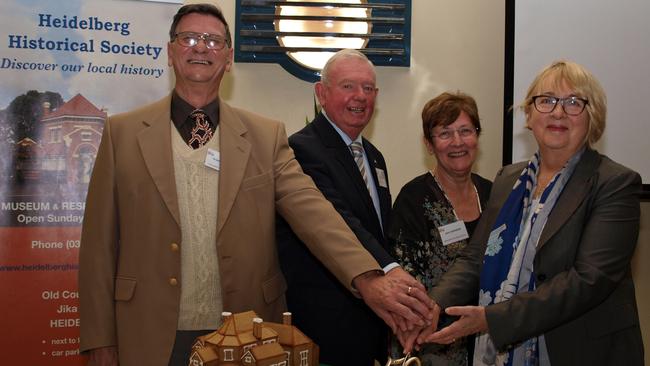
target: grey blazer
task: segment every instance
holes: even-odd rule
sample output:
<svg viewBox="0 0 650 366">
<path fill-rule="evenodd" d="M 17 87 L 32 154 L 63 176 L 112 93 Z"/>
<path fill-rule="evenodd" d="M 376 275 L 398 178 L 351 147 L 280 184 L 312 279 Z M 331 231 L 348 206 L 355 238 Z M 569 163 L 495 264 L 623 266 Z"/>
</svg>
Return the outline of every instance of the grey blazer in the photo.
<svg viewBox="0 0 650 366">
<path fill-rule="evenodd" d="M 552 365 L 643 365 L 644 353 L 630 263 L 637 241 L 639 227 L 641 178 L 637 173 L 587 148 L 552 211 L 542 232 L 534 262 L 537 289 L 533 292 L 517 294 L 507 301 L 486 307 L 489 332 L 497 348 L 504 348 L 534 336 L 544 334 Z M 520 163 L 504 167 L 496 176 L 488 206 L 467 249 L 431 293 L 442 307 L 465 304 L 473 297 L 478 282 L 487 240 L 500 209 L 526 164 Z"/>
</svg>

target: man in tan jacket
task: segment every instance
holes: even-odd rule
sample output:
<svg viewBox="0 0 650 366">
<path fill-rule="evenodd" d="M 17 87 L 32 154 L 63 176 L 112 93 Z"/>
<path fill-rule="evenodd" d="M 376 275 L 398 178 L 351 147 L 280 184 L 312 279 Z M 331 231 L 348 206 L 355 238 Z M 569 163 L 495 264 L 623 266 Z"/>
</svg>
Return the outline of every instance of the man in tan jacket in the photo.
<svg viewBox="0 0 650 366">
<path fill-rule="evenodd" d="M 223 74 L 230 69 L 233 53 L 228 26 L 220 10 L 211 5 L 196 4 L 183 6 L 173 19 L 167 56 L 176 76 L 176 86 L 170 96 L 134 111 L 112 117 L 107 120 L 89 188 L 83 228 L 79 270 L 81 333 L 80 351 L 89 351 L 89 365 L 186 365 L 192 338 L 217 328 L 221 312 L 254 310 L 267 321 L 278 321 L 286 307 L 285 296 L 286 284 L 279 267 L 274 230 L 276 209 L 310 249 L 345 286 L 358 293 L 378 315 L 394 328 L 399 324 L 424 324 L 432 306 L 422 287 L 414 279 L 383 276 L 379 265 L 361 245 L 332 206 L 302 171 L 291 150 L 282 124 L 231 106 L 220 100 L 218 92 Z"/>
</svg>

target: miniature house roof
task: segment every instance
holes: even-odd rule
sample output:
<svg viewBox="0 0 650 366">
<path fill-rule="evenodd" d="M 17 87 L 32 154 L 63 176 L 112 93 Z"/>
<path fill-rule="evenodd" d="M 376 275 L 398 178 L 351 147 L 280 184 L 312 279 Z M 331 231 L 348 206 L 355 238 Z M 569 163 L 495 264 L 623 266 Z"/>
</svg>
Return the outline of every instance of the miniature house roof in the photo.
<svg viewBox="0 0 650 366">
<path fill-rule="evenodd" d="M 278 337 L 277 332 L 267 327 L 263 327 L 260 339 L 255 338 L 253 334 L 253 319 L 258 317 L 254 311 L 246 311 L 248 312 L 239 313 L 232 315 L 226 319 L 220 328 L 215 332 L 209 335 L 205 340 L 206 345 L 209 344 L 222 347 L 234 347 L 254 343 L 260 340 L 266 340 Z"/>
<path fill-rule="evenodd" d="M 218 355 L 215 349 L 211 347 L 204 347 L 202 348 L 197 349 L 193 352 L 196 352 L 200 359 L 204 363 L 210 362 L 218 359 Z"/>
<path fill-rule="evenodd" d="M 204 339 L 205 343 L 209 343 L 215 345 L 222 344 L 225 338 L 229 336 L 235 337 L 239 334 L 245 332 L 252 331 L 253 325 L 253 319 L 257 317 L 257 314 L 253 311 L 248 311 L 246 312 L 230 315 L 216 331 L 208 335 Z"/>
<path fill-rule="evenodd" d="M 259 316 L 253 311 L 245 311 L 247 312 L 237 313 L 232 315 L 224 321 L 223 325 L 216 332 L 226 335 L 233 335 L 244 332 L 248 331 L 252 331 L 253 327 L 253 319 Z"/>
<path fill-rule="evenodd" d="M 254 358 L 258 361 L 270 358 L 285 354 L 283 348 L 277 343 L 269 343 L 263 345 L 252 348 L 250 351 Z"/>
<path fill-rule="evenodd" d="M 300 345 L 307 344 L 313 341 L 303 333 L 296 327 L 292 325 L 281 324 L 277 323 L 266 322 L 264 323 L 265 329 L 270 328 L 277 332 L 279 338 L 279 342 L 283 345 L 294 347 Z"/>
<path fill-rule="evenodd" d="M 272 329 L 265 327 L 262 330 L 261 337 L 258 339 L 254 336 L 252 331 L 241 334 L 239 338 L 242 342 L 241 344 L 248 344 L 256 342 L 261 340 L 263 341 L 278 338 L 278 334 Z"/>
</svg>

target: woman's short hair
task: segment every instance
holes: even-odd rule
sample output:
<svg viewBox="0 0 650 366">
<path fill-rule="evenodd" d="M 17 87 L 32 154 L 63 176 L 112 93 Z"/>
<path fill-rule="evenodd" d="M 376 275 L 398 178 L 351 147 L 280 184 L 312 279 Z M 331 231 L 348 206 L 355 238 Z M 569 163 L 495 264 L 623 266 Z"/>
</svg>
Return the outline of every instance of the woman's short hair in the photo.
<svg viewBox="0 0 650 366">
<path fill-rule="evenodd" d="M 436 97 L 428 101 L 423 108 L 422 113 L 422 120 L 423 134 L 426 140 L 433 144 L 431 132 L 436 126 L 447 126 L 455 122 L 463 111 L 465 112 L 469 117 L 478 134 L 481 132 L 481 128 L 477 105 L 473 97 L 458 91 L 456 92 L 444 92 Z"/>
<path fill-rule="evenodd" d="M 533 106 L 533 97 L 544 92 L 542 89 L 550 85 L 555 88 L 561 88 L 564 83 L 578 96 L 589 100 L 585 108 L 589 117 L 586 143 L 590 146 L 598 141 L 601 137 L 605 129 L 607 108 L 606 103 L 606 95 L 599 81 L 585 68 L 581 65 L 567 60 L 554 61 L 554 62 L 542 70 L 535 78 L 529 87 L 525 99 L 518 107 L 524 111 L 527 121 L 530 117 Z"/>
</svg>

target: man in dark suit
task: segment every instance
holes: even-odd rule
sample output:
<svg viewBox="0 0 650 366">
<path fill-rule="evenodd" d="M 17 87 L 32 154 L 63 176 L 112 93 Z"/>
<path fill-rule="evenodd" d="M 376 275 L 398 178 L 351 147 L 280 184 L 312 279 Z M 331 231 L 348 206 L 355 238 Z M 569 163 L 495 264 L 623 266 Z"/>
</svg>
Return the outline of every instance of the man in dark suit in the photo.
<svg viewBox="0 0 650 366">
<path fill-rule="evenodd" d="M 398 266 L 386 251 L 384 231 L 391 205 L 386 166 L 383 155 L 360 134 L 372 117 L 377 91 L 373 64 L 361 53 L 353 50 L 342 50 L 335 54 L 323 68 L 321 81 L 314 86 L 322 110 L 310 124 L 289 138 L 289 142 L 305 173 L 311 176 L 318 187 L 341 215 L 363 245 L 370 252 L 390 278 L 394 279 L 396 285 L 406 283 L 416 286 L 417 282 Z M 336 279 L 307 249 L 284 221 L 278 225 L 278 241 L 281 265 L 288 282 L 287 302 L 295 324 L 320 346 L 320 362 L 330 365 L 372 366 L 375 359 L 384 364 L 387 353 L 388 328 L 362 301 L 351 294 Z"/>
</svg>

